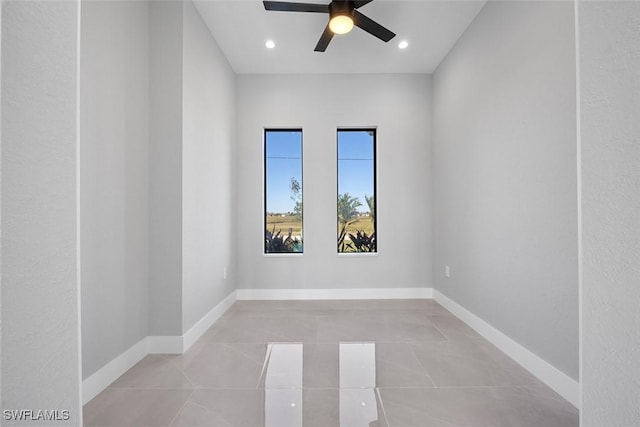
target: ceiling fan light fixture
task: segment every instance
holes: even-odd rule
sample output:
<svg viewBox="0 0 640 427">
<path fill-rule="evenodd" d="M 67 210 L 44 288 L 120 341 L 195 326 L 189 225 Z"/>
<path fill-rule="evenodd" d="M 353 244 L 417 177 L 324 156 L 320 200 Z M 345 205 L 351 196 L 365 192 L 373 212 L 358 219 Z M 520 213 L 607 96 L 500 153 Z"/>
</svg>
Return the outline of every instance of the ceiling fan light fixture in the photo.
<svg viewBox="0 0 640 427">
<path fill-rule="evenodd" d="M 375 21 L 363 14 L 357 9 L 372 2 L 374 0 L 331 0 L 329 4 L 307 3 L 272 0 L 263 0 L 263 4 L 266 10 L 270 11 L 287 12 L 300 12 L 329 14 L 329 22 L 325 27 L 323 32 L 314 50 L 317 52 L 324 52 L 335 34 L 347 34 L 356 26 L 384 42 L 388 42 L 395 37 L 395 33 L 384 27 Z"/>
<path fill-rule="evenodd" d="M 344 14 L 337 14 L 333 16 L 332 15 L 329 25 L 330 30 L 335 34 L 344 34 L 348 33 L 353 29 L 354 23 L 352 17 L 348 15 Z"/>
</svg>

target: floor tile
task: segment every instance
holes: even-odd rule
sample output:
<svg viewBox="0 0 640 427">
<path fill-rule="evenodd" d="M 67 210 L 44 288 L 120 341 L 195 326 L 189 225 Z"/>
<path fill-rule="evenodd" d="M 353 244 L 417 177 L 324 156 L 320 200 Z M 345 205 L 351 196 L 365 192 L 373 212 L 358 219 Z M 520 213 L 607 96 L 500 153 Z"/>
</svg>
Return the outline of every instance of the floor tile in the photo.
<svg viewBox="0 0 640 427">
<path fill-rule="evenodd" d="M 167 358 L 161 355 L 148 355 L 139 362 L 123 375 L 114 382 L 110 387 L 123 388 L 172 388 L 176 389 L 181 388 L 188 389 L 192 389 L 193 385 L 180 369 Z"/>
<path fill-rule="evenodd" d="M 411 346 L 404 343 L 376 343 L 376 383 L 377 387 L 433 387 L 434 384 L 427 372 L 418 360 Z"/>
<path fill-rule="evenodd" d="M 176 418 L 172 426 L 195 427 L 215 426 L 225 427 L 229 426 L 238 427 L 264 427 L 264 391 L 255 389 L 248 390 L 212 389 L 196 389 L 193 393 Z"/>
<path fill-rule="evenodd" d="M 207 343 L 198 353 L 184 362 L 183 369 L 185 375 L 195 387 L 206 388 L 255 388 L 258 383 L 262 369 L 266 352 L 266 344 L 241 344 Z"/>
<path fill-rule="evenodd" d="M 412 342 L 435 341 L 443 341 L 447 339 L 429 320 L 428 316 L 420 311 L 413 311 L 409 312 L 404 312 L 389 314 L 385 314 L 384 318 L 386 322 L 388 337 L 387 339 L 393 342 Z"/>
<path fill-rule="evenodd" d="M 536 385 L 540 384 L 538 380 L 492 345 L 485 341 L 450 341 L 438 342 L 433 342 L 413 344 L 416 357 L 425 369 L 436 386 L 498 386 L 521 385 Z"/>
<path fill-rule="evenodd" d="M 280 389 L 303 388 L 303 343 L 272 343 L 268 344 L 260 380 L 258 387 L 263 388 Z"/>
<path fill-rule="evenodd" d="M 208 426 L 225 427 L 234 427 L 234 424 L 226 420 L 219 414 L 212 411 L 205 407 L 190 401 L 187 401 L 170 425 L 169 427 L 204 427 Z"/>
<path fill-rule="evenodd" d="M 266 317 L 261 319 L 265 331 L 265 337 L 268 342 L 295 342 L 314 343 L 318 341 L 318 324 L 316 316 L 309 317 L 305 316 L 299 316 L 294 318 L 283 316 Z"/>
<path fill-rule="evenodd" d="M 299 427 L 384 427 L 388 426 L 377 391 L 373 389 L 314 389 L 303 391 L 303 424 Z"/>
<path fill-rule="evenodd" d="M 85 426 L 188 427 L 198 426 L 237 427 L 409 427 L 413 426 L 428 427 L 578 427 L 578 418 L 576 409 L 433 300 L 328 300 L 324 301 L 238 301 L 183 355 L 148 355 L 84 407 Z"/>
<path fill-rule="evenodd" d="M 302 315 L 292 316 L 283 311 L 266 315 L 260 313 L 252 312 L 242 315 L 236 315 L 225 318 L 223 323 L 210 330 L 203 336 L 203 340 L 216 342 L 233 343 L 302 342 L 317 342 L 317 321 L 316 316 Z"/>
<path fill-rule="evenodd" d="M 269 332 L 264 323 L 264 318 L 257 315 L 251 315 L 249 316 L 236 316 L 226 319 L 225 323 L 218 328 L 211 334 L 207 334 L 206 340 L 215 342 L 226 343 L 266 343 L 268 340 L 266 334 Z"/>
<path fill-rule="evenodd" d="M 339 414 L 340 426 L 367 427 L 389 427 L 384 414 L 380 400 L 378 398 L 378 392 L 374 389 L 341 389 L 339 392 Z"/>
<path fill-rule="evenodd" d="M 507 419 L 509 424 L 514 426 L 521 427 L 555 426 L 560 427 L 577 427 L 579 423 L 579 414 L 577 409 L 573 407 L 558 395 L 546 387 L 522 387 L 513 389 L 499 389 L 498 392 L 503 400 Z"/>
<path fill-rule="evenodd" d="M 286 389 L 264 389 L 264 405 L 265 427 L 302 427 L 303 417 L 303 390 L 300 388 L 290 388 Z"/>
<path fill-rule="evenodd" d="M 457 318 L 451 315 L 430 315 L 428 318 L 429 322 L 443 335 L 445 336 L 447 340 L 484 340 L 481 336 L 466 324 Z"/>
<path fill-rule="evenodd" d="M 565 403 L 538 396 L 535 389 L 519 388 L 478 387 L 480 388 L 380 389 L 382 403 L 390 425 L 397 427 L 556 427 L 578 427 L 577 411 Z"/>
<path fill-rule="evenodd" d="M 320 343 L 318 344 L 305 344 L 303 351 L 303 386 L 306 388 L 333 388 L 337 389 L 339 386 L 339 343 Z"/>
<path fill-rule="evenodd" d="M 303 395 L 303 427 L 340 427 L 339 398 L 339 394 L 337 389 L 306 389 Z"/>
<path fill-rule="evenodd" d="M 373 313 L 363 313 L 354 312 L 347 314 L 339 314 L 331 316 L 318 316 L 318 342 L 347 342 L 370 341 L 389 341 L 390 337 L 386 323 L 384 318 Z"/>
<path fill-rule="evenodd" d="M 84 406 L 83 423 L 85 427 L 155 427 L 168 426 L 192 393 L 192 390 L 152 389 L 140 389 L 108 388 Z"/>
<path fill-rule="evenodd" d="M 329 314 L 338 311 L 349 311 L 353 309 L 355 303 L 343 300 L 319 300 L 307 301 L 285 300 L 279 301 L 237 301 L 231 309 L 236 313 L 251 313 L 263 315 L 273 315 L 285 313 L 296 316 Z"/>
</svg>

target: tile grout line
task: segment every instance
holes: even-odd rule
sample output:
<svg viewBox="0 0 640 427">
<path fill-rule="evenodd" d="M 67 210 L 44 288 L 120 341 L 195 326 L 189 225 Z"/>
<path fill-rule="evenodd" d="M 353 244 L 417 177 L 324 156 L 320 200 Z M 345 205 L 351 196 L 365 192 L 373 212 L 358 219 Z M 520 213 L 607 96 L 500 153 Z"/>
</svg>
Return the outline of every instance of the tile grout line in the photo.
<svg viewBox="0 0 640 427">
<path fill-rule="evenodd" d="M 189 377 L 182 367 L 172 361 L 175 360 L 170 358 L 168 360 L 169 364 L 170 364 L 180 372 L 184 378 L 188 381 L 191 386 L 195 389 L 196 385 Z"/>
<path fill-rule="evenodd" d="M 438 385 L 430 374 L 429 371 L 421 361 L 415 352 L 415 349 L 413 344 L 411 344 L 414 356 L 418 363 L 424 370 L 425 371 L 427 376 L 433 385 L 433 388 L 439 388 Z"/>
<path fill-rule="evenodd" d="M 260 385 L 262 378 L 265 373 L 270 357 L 272 348 L 272 345 L 268 344 L 267 345 L 267 349 L 261 372 L 260 373 L 257 384 L 256 385 L 256 389 L 260 389 Z"/>
<path fill-rule="evenodd" d="M 180 414 L 186 405 L 189 401 L 196 389 L 192 389 L 191 392 L 187 398 L 170 421 L 167 426 L 171 427 L 174 422 Z"/>
<path fill-rule="evenodd" d="M 385 421 L 387 425 L 387 427 L 391 427 L 388 416 L 387 416 L 383 401 L 380 393 L 380 389 L 381 388 L 377 387 L 375 389 L 377 397 L 380 402 L 380 404 Z"/>
</svg>

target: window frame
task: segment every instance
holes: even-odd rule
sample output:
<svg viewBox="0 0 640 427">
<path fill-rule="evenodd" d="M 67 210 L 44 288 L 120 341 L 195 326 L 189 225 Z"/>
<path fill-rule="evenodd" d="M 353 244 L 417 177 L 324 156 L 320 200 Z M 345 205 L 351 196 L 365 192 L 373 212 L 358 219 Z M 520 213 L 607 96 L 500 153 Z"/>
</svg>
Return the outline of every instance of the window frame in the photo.
<svg viewBox="0 0 640 427">
<path fill-rule="evenodd" d="M 274 257 L 303 256 L 304 252 L 304 136 L 303 127 L 263 127 L 262 155 L 263 173 L 263 184 L 262 188 L 263 196 L 262 223 L 262 236 L 263 240 L 262 251 L 263 256 Z M 298 252 L 266 252 L 265 233 L 267 230 L 267 134 L 270 132 L 300 132 L 300 182 L 302 190 L 302 204 L 301 223 L 302 251 Z"/>
<path fill-rule="evenodd" d="M 376 256 L 379 254 L 378 237 L 378 187 L 377 183 L 378 179 L 378 157 L 377 153 L 378 141 L 378 128 L 374 126 L 365 126 L 361 127 L 338 127 L 336 131 L 336 191 L 335 196 L 336 204 L 335 208 L 336 222 L 337 227 L 336 232 L 339 233 L 338 207 L 337 202 L 340 188 L 339 181 L 340 168 L 339 167 L 339 134 L 342 132 L 371 132 L 373 135 L 373 157 L 372 161 L 373 169 L 373 190 L 375 218 L 373 222 L 373 228 L 375 233 L 376 247 L 375 252 L 340 252 L 337 239 L 339 234 L 336 234 L 336 254 L 339 256 Z"/>
</svg>

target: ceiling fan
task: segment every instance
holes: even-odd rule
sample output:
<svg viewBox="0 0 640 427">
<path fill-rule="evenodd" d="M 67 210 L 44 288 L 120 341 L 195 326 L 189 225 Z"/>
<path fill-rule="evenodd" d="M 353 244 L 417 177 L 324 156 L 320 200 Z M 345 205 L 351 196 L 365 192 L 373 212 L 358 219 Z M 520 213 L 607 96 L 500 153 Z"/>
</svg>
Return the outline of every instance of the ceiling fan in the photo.
<svg viewBox="0 0 640 427">
<path fill-rule="evenodd" d="M 357 10 L 361 7 L 369 3 L 374 0 L 332 0 L 330 4 L 315 4 L 294 2 L 274 1 L 263 1 L 265 9 L 269 11 L 297 12 L 328 13 L 330 18 L 328 23 L 314 50 L 318 52 L 324 52 L 326 49 L 334 34 L 345 34 L 352 30 L 354 25 L 360 28 L 374 36 L 386 42 L 390 41 L 395 35 L 393 32 L 367 17 Z"/>
</svg>

